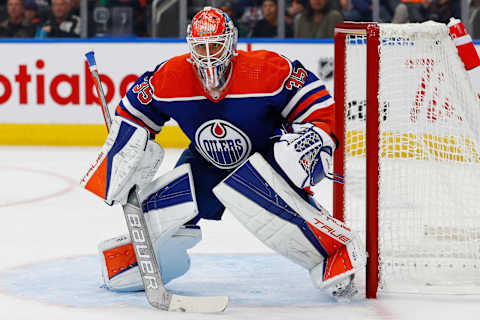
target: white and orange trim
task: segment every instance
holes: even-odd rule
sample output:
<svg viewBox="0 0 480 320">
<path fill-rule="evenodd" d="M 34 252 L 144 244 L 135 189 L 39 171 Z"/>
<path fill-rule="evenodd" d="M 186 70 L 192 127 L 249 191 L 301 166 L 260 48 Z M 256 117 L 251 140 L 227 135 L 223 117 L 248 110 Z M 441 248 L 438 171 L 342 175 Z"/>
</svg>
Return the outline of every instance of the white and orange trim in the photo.
<svg viewBox="0 0 480 320">
<path fill-rule="evenodd" d="M 320 87 L 324 84 L 321 80 L 317 80 L 303 87 L 299 90 L 297 92 L 292 98 L 282 111 L 281 114 L 285 119 L 297 105 L 300 100 L 311 91 Z"/>
<path fill-rule="evenodd" d="M 153 131 L 156 132 L 160 132 L 162 128 L 162 126 L 157 124 L 152 120 L 144 114 L 142 113 L 131 104 L 127 96 L 125 96 L 121 101 L 121 105 L 132 115 L 140 120 L 146 125 Z"/>
</svg>

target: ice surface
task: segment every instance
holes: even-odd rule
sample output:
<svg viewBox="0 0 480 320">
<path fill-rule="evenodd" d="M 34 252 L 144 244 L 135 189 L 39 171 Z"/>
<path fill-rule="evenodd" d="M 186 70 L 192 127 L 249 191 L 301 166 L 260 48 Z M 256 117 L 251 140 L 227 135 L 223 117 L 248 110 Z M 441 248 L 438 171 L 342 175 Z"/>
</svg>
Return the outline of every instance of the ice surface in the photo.
<svg viewBox="0 0 480 320">
<path fill-rule="evenodd" d="M 337 303 L 313 287 L 305 271 L 274 253 L 253 237 L 227 212 L 221 222 L 202 222 L 203 241 L 192 250 L 192 268 L 185 276 L 170 283 L 167 287 L 176 292 L 194 295 L 229 295 L 232 303 L 223 314 L 183 314 L 158 311 L 148 305 L 142 293 L 122 294 L 110 292 L 100 287 L 101 283 L 96 252 L 97 242 L 127 232 L 120 207 L 108 207 L 102 201 L 78 187 L 79 182 L 99 148 L 5 147 L 0 148 L 0 319 L 60 319 L 64 320 L 107 319 L 213 319 L 217 320 L 246 319 L 284 320 L 322 319 L 480 319 L 480 297 L 471 295 L 455 296 L 387 295 L 375 300 L 358 299 L 351 303 Z M 317 190 L 327 209 L 331 207 L 331 192 L 329 184 L 323 184 Z M 180 150 L 167 150 L 167 156 L 161 171 L 172 167 L 179 155 Z"/>
</svg>

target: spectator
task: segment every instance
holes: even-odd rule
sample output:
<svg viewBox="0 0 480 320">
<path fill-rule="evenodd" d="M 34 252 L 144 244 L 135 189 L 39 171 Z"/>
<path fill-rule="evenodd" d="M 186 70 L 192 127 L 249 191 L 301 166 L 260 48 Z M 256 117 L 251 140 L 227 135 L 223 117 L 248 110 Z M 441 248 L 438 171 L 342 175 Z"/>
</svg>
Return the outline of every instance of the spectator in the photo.
<svg viewBox="0 0 480 320">
<path fill-rule="evenodd" d="M 30 24 L 28 22 L 25 17 L 25 10 L 23 0 L 7 0 L 7 17 L 4 21 L 0 22 L 0 37 L 17 38 L 23 38 L 34 37 L 35 33 L 35 28 Z"/>
<path fill-rule="evenodd" d="M 285 22 L 293 29 L 296 21 L 301 13 L 305 10 L 307 0 L 292 0 L 294 1 L 289 1 L 289 3 L 287 6 L 285 18 Z"/>
<path fill-rule="evenodd" d="M 39 30 L 40 26 L 40 20 L 38 16 L 38 7 L 37 3 L 33 0 L 25 0 L 24 4 L 25 14 L 25 20 L 26 24 L 31 26 L 32 29 L 36 31 Z"/>
<path fill-rule="evenodd" d="M 44 0 L 24 0 L 25 2 L 25 7 L 28 7 L 27 3 L 31 2 L 29 3 L 30 7 L 36 7 L 36 12 L 35 16 L 39 19 L 39 26 L 43 25 L 43 24 L 48 18 L 51 10 L 50 7 L 50 1 Z"/>
<path fill-rule="evenodd" d="M 75 15 L 80 16 L 80 0 L 70 0 L 70 12 Z"/>
<path fill-rule="evenodd" d="M 392 22 L 395 23 L 418 22 L 423 22 L 429 20 L 445 23 L 448 23 L 450 17 L 460 18 L 461 14 L 460 10 L 460 2 L 455 0 L 403 0 L 397 7 Z"/>
<path fill-rule="evenodd" d="M 400 2 L 400 0 L 380 0 L 379 3 L 380 7 L 379 10 L 380 10 L 379 14 L 380 22 L 383 22 L 388 23 L 392 22 L 393 16 L 396 8 Z"/>
<path fill-rule="evenodd" d="M 470 27 L 470 33 L 472 38 L 475 39 L 479 39 L 480 37 L 480 0 L 473 0 L 470 4 L 470 22 L 469 20 Z"/>
<path fill-rule="evenodd" d="M 342 13 L 346 21 L 372 21 L 372 5 L 371 0 L 341 0 L 342 8 Z"/>
<path fill-rule="evenodd" d="M 242 22 L 237 20 L 236 9 L 235 5 L 233 2 L 227 1 L 226 2 L 219 6 L 219 9 L 223 11 L 231 18 L 238 30 L 238 37 L 246 37 L 249 35 L 250 31 L 248 25 Z"/>
<path fill-rule="evenodd" d="M 6 4 L 6 0 L 0 0 L 0 21 L 2 21 L 7 18 Z"/>
<path fill-rule="evenodd" d="M 76 38 L 80 36 L 80 18 L 70 12 L 71 4 L 71 0 L 52 0 L 51 7 L 51 14 L 50 16 L 42 28 L 42 33 L 39 37 L 62 38 Z"/>
<path fill-rule="evenodd" d="M 262 4 L 262 13 L 264 18 L 257 23 L 252 33 L 252 37 L 277 37 L 278 13 L 278 9 L 277 5 L 276 0 L 264 0 Z M 292 37 L 293 35 L 292 27 L 285 23 L 285 37 Z"/>
<path fill-rule="evenodd" d="M 400 2 L 395 9 L 394 14 L 392 21 L 394 23 L 422 22 L 427 20 L 426 13 L 429 9 L 432 0 L 401 0 L 401 4 Z"/>
<path fill-rule="evenodd" d="M 306 6 L 306 1 L 304 0 L 293 0 L 289 6 L 287 8 L 287 16 L 292 19 L 292 23 L 290 24 L 293 24 L 298 15 L 304 11 Z"/>
<path fill-rule="evenodd" d="M 242 10 L 243 14 L 241 15 L 240 22 L 241 22 L 247 25 L 250 30 L 254 30 L 253 29 L 258 22 L 263 19 L 262 11 L 260 6 L 257 6 L 257 0 L 253 0 L 249 6 L 246 6 L 244 2 L 244 6 Z M 239 2 L 242 3 L 242 1 Z"/>
<path fill-rule="evenodd" d="M 353 8 L 351 0 L 338 0 L 339 9 L 342 13 L 343 16 L 343 12 L 345 12 L 351 10 Z"/>
<path fill-rule="evenodd" d="M 245 12 L 245 10 L 252 7 L 256 7 L 259 9 L 260 0 L 235 0 L 235 6 L 237 17 L 241 18 Z"/>
<path fill-rule="evenodd" d="M 456 0 L 432 0 L 431 4 L 427 13 L 425 14 L 428 20 L 432 20 L 438 22 L 444 23 L 448 23 L 451 17 L 457 18 L 461 18 L 461 14 L 460 1 Z"/>
<path fill-rule="evenodd" d="M 331 8 L 330 0 L 309 0 L 305 10 L 299 17 L 295 25 L 295 38 L 333 38 L 334 34 L 334 29 L 336 24 L 343 21 L 343 18 L 340 12 Z"/>
<path fill-rule="evenodd" d="M 150 27 L 151 22 L 151 18 L 147 18 L 147 0 L 109 0 L 106 1 L 108 9 L 109 7 L 112 21 L 112 35 L 123 36 L 130 36 L 133 34 L 139 37 L 144 37 L 148 36 L 147 23 Z M 178 14 L 175 18 L 178 20 Z M 164 14 L 168 14 L 166 11 Z"/>
</svg>

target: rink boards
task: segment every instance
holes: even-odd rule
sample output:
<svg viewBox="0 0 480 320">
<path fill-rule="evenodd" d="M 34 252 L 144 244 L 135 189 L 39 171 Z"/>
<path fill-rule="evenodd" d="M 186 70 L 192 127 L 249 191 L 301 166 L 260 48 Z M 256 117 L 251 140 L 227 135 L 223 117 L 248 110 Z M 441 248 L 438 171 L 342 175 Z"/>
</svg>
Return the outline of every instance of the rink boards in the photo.
<svg viewBox="0 0 480 320">
<path fill-rule="evenodd" d="M 112 112 L 129 87 L 141 74 L 173 56 L 186 53 L 186 43 L 182 40 L 146 40 L 121 41 L 97 40 L 92 42 L 80 40 L 54 41 L 24 41 L 4 40 L 0 41 L 0 50 L 4 59 L 0 71 L 0 144 L 7 145 L 99 145 L 103 144 L 106 134 L 100 109 L 96 103 L 96 95 L 92 80 L 83 55 L 92 48 L 95 53 L 108 103 Z M 289 42 L 276 40 L 247 42 L 241 41 L 238 46 L 238 50 L 253 50 L 266 49 L 278 52 L 292 59 L 297 59 L 321 78 L 329 88 L 333 88 L 333 42 L 329 39 Z M 160 143 L 165 147 L 185 147 L 189 142 L 174 121 L 170 121 L 165 127 L 159 138 Z"/>
</svg>

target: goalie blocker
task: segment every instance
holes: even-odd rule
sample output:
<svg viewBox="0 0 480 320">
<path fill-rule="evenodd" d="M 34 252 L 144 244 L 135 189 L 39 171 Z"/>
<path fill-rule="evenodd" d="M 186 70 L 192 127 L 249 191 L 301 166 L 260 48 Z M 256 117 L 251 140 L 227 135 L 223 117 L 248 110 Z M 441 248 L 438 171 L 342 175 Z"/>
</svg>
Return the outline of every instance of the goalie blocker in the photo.
<svg viewBox="0 0 480 320">
<path fill-rule="evenodd" d="M 317 209 L 313 207 L 301 198 L 275 170 L 264 159 L 260 154 L 256 153 L 212 190 L 216 196 L 233 215 L 254 235 L 272 249 L 308 270 L 313 282 L 317 287 L 327 289 L 333 296 L 342 297 L 348 297 L 356 293 L 351 282 L 354 273 L 362 269 L 366 264 L 366 256 L 365 251 L 356 235 L 340 221 L 330 216 L 326 210 L 321 207 Z"/>
<path fill-rule="evenodd" d="M 95 161 L 91 166 L 81 181 L 81 186 L 96 195 L 105 200 L 107 204 L 111 205 L 115 203 L 126 204 L 129 190 L 136 185 L 141 189 L 146 185 L 150 183 L 164 158 L 164 151 L 162 147 L 154 141 L 149 139 L 149 133 L 146 129 L 131 121 L 119 116 L 115 116 L 105 143 Z"/>
</svg>

